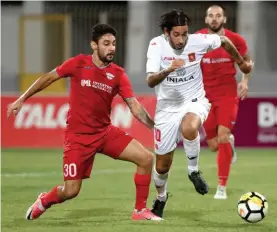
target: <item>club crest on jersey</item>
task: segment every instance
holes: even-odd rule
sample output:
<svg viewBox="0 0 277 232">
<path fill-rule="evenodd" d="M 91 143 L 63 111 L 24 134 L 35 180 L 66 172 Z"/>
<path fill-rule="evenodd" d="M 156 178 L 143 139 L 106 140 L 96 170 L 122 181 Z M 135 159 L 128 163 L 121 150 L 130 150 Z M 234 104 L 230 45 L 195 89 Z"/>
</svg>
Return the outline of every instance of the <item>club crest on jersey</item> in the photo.
<svg viewBox="0 0 277 232">
<path fill-rule="evenodd" d="M 190 53 L 188 54 L 189 62 L 194 62 L 196 60 L 195 53 Z"/>
<path fill-rule="evenodd" d="M 177 76 L 181 77 L 185 75 L 186 73 L 186 69 L 184 68 L 180 68 L 176 70 Z"/>
<path fill-rule="evenodd" d="M 114 77 L 114 75 L 110 73 L 106 73 L 107 78 L 110 80 L 112 80 Z"/>
</svg>

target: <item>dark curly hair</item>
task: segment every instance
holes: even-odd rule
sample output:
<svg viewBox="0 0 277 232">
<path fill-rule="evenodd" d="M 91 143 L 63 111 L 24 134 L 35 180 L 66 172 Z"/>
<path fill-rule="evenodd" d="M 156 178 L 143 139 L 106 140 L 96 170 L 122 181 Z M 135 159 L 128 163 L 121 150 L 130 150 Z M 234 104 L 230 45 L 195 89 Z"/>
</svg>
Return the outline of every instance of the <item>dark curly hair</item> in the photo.
<svg viewBox="0 0 277 232">
<path fill-rule="evenodd" d="M 190 21 L 189 17 L 186 15 L 182 9 L 175 9 L 163 14 L 160 18 L 159 26 L 163 32 L 165 28 L 170 32 L 174 26 L 180 26 L 189 25 L 189 21 Z"/>
<path fill-rule="evenodd" d="M 99 24 L 95 25 L 92 29 L 92 38 L 91 36 L 92 41 L 97 42 L 98 42 L 98 41 L 103 35 L 107 34 L 111 34 L 116 37 L 116 30 L 111 26 L 107 24 Z"/>
</svg>

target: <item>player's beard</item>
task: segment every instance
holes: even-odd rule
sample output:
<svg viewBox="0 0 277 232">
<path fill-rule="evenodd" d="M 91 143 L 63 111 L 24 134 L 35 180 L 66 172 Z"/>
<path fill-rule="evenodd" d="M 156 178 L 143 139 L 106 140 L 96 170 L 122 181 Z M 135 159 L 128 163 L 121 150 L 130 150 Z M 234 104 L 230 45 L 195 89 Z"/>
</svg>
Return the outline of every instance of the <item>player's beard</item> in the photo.
<svg viewBox="0 0 277 232">
<path fill-rule="evenodd" d="M 219 32 L 223 27 L 224 23 L 221 23 L 215 26 L 211 25 L 213 24 L 208 24 L 208 28 L 209 30 L 214 32 L 215 33 Z"/>
<path fill-rule="evenodd" d="M 177 46 L 173 43 L 170 37 L 169 38 L 169 42 L 172 48 L 176 50 L 180 50 L 184 49 L 186 42 L 183 44 L 181 44 Z"/>
<path fill-rule="evenodd" d="M 114 54 L 112 53 L 110 53 L 105 56 L 101 56 L 103 55 L 99 54 L 99 58 L 103 63 L 107 63 L 108 64 L 112 62 L 114 58 Z"/>
</svg>

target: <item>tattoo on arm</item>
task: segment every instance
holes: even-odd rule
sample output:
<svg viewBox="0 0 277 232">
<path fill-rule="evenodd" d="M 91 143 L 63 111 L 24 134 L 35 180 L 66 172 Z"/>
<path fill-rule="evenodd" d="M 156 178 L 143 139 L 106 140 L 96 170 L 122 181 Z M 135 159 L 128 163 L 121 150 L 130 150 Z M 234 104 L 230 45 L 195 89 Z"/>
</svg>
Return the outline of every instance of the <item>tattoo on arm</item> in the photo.
<svg viewBox="0 0 277 232">
<path fill-rule="evenodd" d="M 128 106 L 131 112 L 134 116 L 135 117 L 142 123 L 148 127 L 151 128 L 155 127 L 154 126 L 154 122 L 150 115 L 149 114 L 143 106 L 139 103 L 135 97 L 131 98 L 125 98 L 124 100 Z"/>
<path fill-rule="evenodd" d="M 239 53 L 235 46 L 228 38 L 224 36 L 220 36 L 221 40 L 221 46 L 235 59 L 236 63 L 240 64 L 243 63 L 244 60 L 243 59 Z"/>
</svg>

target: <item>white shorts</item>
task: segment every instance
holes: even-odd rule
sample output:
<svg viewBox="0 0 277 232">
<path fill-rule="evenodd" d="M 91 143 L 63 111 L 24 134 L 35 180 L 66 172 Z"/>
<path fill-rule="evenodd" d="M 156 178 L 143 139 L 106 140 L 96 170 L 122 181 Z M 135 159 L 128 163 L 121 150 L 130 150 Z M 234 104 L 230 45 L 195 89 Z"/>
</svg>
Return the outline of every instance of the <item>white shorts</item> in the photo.
<svg viewBox="0 0 277 232">
<path fill-rule="evenodd" d="M 201 123 L 203 124 L 207 118 L 211 107 L 211 105 L 208 100 L 209 99 L 204 98 L 195 102 L 189 102 L 182 107 L 179 112 L 170 112 L 160 111 L 156 113 L 155 118 L 154 143 L 155 141 L 155 153 L 159 155 L 163 155 L 168 153 L 174 150 L 177 146 L 182 137 L 181 130 L 181 122 L 183 118 L 186 114 L 190 112 L 198 115 L 201 119 Z"/>
</svg>

